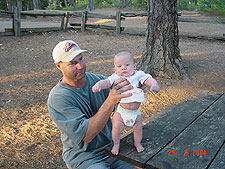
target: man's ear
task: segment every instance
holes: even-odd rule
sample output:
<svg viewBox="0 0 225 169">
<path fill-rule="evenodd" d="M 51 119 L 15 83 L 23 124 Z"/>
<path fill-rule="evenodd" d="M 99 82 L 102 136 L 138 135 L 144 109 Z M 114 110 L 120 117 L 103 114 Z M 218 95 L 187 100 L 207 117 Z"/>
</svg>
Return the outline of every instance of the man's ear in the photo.
<svg viewBox="0 0 225 169">
<path fill-rule="evenodd" d="M 60 62 L 56 62 L 58 63 L 55 63 L 56 67 L 60 70 L 61 70 L 61 66 Z"/>
<path fill-rule="evenodd" d="M 136 69 L 136 65 L 138 64 L 134 63 L 134 69 Z"/>
</svg>

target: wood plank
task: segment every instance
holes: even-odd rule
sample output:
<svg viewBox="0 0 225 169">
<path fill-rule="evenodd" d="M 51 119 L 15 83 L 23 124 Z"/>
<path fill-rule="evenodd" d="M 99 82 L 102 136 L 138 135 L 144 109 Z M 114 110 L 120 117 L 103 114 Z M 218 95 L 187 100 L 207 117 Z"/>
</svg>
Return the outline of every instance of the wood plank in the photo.
<svg viewBox="0 0 225 169">
<path fill-rule="evenodd" d="M 120 16 L 129 17 L 137 17 L 138 16 L 143 17 L 148 15 L 147 12 L 141 13 L 125 12 L 124 12 L 120 14 L 122 15 Z M 181 12 L 176 13 L 179 15 L 177 16 L 181 16 Z"/>
<path fill-rule="evenodd" d="M 12 31 L 10 32 L 0 32 L 0 36 L 14 36 L 14 32 Z M 11 27 L 11 29 L 12 29 L 12 28 Z"/>
<path fill-rule="evenodd" d="M 137 153 L 133 145 L 133 135 L 132 133 L 127 136 L 121 140 L 121 147 L 119 155 L 116 157 L 127 162 L 129 162 L 140 167 L 144 167 L 144 162 L 145 162 L 166 146 L 178 135 L 189 125 L 209 107 L 209 105 L 213 104 L 222 94 L 214 94 L 214 93 L 207 96 L 198 98 L 191 99 L 181 103 L 176 106 L 171 106 L 167 108 L 160 112 L 162 114 L 156 119 L 146 124 L 143 128 L 143 137 L 142 144 L 145 149 L 142 153 Z M 112 144 L 106 148 L 106 152 L 111 155 Z M 150 165 L 147 166 L 150 167 Z"/>
<path fill-rule="evenodd" d="M 37 28 L 20 28 L 21 32 L 27 32 L 32 31 L 36 32 L 41 31 L 56 31 L 61 30 L 61 27 L 41 27 Z M 11 32 L 14 30 L 11 28 L 5 28 L 5 32 Z"/>
<path fill-rule="evenodd" d="M 116 34 L 120 34 L 121 32 L 121 11 L 117 11 L 116 14 Z"/>
<path fill-rule="evenodd" d="M 196 35 L 192 34 L 194 35 L 188 34 L 179 34 L 179 37 L 182 38 L 195 38 L 199 39 L 214 40 L 218 40 L 225 41 L 225 37 L 224 35 L 218 36 L 202 35 Z M 133 35 L 144 36 L 146 35 L 146 31 L 144 31 L 130 30 L 126 29 L 126 31 L 123 31 L 122 34 L 128 34 Z"/>
<path fill-rule="evenodd" d="M 147 12 L 143 13 L 136 13 L 128 12 L 130 13 L 126 12 L 128 13 L 121 13 L 121 16 L 128 17 L 134 17 L 141 16 L 139 17 L 147 16 Z"/>
<path fill-rule="evenodd" d="M 82 16 L 82 12 L 69 12 L 70 17 L 71 16 L 80 17 Z"/>
<path fill-rule="evenodd" d="M 3 14 L 9 14 L 13 15 L 13 12 L 11 11 L 0 10 L 0 13 Z"/>
<path fill-rule="evenodd" d="M 98 28 L 110 30 L 116 30 L 116 26 L 105 25 L 99 24 L 86 24 L 85 23 L 86 27 L 94 28 Z M 71 26 L 81 26 L 81 23 L 70 23 Z M 121 30 L 124 30 L 124 27 L 121 27 Z"/>
<path fill-rule="evenodd" d="M 87 12 L 87 17 L 90 18 L 88 17 L 92 18 L 96 18 L 109 19 L 114 19 L 115 21 L 116 17 L 117 16 L 109 15 L 101 14 L 97 13 L 93 13 Z"/>
<path fill-rule="evenodd" d="M 81 31 L 84 32 L 85 32 L 87 19 L 87 11 L 84 11 L 82 14 L 81 27 Z"/>
<path fill-rule="evenodd" d="M 14 9 L 13 22 L 13 26 L 14 34 L 16 37 L 20 36 L 21 30 L 20 31 L 21 25 L 20 8 L 16 6 L 14 6 L 13 9 Z"/>
<path fill-rule="evenodd" d="M 69 14 L 67 11 L 64 15 L 63 19 L 62 17 L 61 28 L 63 31 L 67 31 L 68 23 L 69 18 Z"/>
<path fill-rule="evenodd" d="M 209 167 L 209 169 L 218 169 L 216 168 L 221 169 L 225 168 L 225 143 L 224 141 L 223 145 L 215 158 L 215 159 Z"/>
<path fill-rule="evenodd" d="M 204 20 L 191 18 L 187 18 L 179 17 L 178 20 L 178 22 L 189 22 L 200 23 L 204 23 L 219 24 L 225 24 L 225 22 L 224 21 L 220 21 L 219 23 L 219 21 L 209 20 Z"/>
<path fill-rule="evenodd" d="M 0 19 L 1 17 L 4 18 L 13 18 L 13 15 L 4 14 L 0 14 Z"/>
<path fill-rule="evenodd" d="M 213 40 L 220 40 L 225 41 L 225 37 L 223 36 L 217 36 L 203 35 L 196 35 L 192 34 L 194 35 L 186 34 L 179 34 L 179 37 L 192 38 L 202 39 Z"/>
<path fill-rule="evenodd" d="M 225 95 L 223 95 L 212 105 L 197 119 L 185 130 L 158 154 L 148 161 L 146 166 L 150 165 L 156 166 L 160 168 L 172 168 L 176 169 L 185 168 L 193 168 L 198 169 L 207 168 L 211 161 L 217 153 L 217 152 L 223 144 L 225 139 L 225 105 Z M 173 150 L 175 154 L 168 153 Z M 180 124 L 178 122 L 177 126 L 178 128 Z"/>
<path fill-rule="evenodd" d="M 59 13 L 53 12 L 55 13 L 45 12 L 35 12 L 25 11 L 21 11 L 21 15 L 34 16 L 64 16 L 64 13 Z"/>
</svg>

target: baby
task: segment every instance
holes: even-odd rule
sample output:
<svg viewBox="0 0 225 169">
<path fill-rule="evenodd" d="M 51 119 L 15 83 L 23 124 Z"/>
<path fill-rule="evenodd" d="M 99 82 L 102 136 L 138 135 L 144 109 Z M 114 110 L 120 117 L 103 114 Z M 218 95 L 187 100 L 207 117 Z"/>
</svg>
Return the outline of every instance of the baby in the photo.
<svg viewBox="0 0 225 169">
<path fill-rule="evenodd" d="M 118 79 L 123 77 L 127 79 L 131 84 L 134 88 L 126 93 L 132 93 L 132 96 L 125 98 L 121 99 L 121 100 L 117 107 L 116 111 L 113 115 L 112 124 L 112 137 L 114 145 L 111 151 L 113 155 L 118 155 L 119 151 L 121 132 L 125 129 L 125 125 L 133 128 L 134 140 L 134 144 L 138 152 L 142 152 L 144 149 L 141 144 L 142 136 L 142 116 L 139 108 L 141 103 L 141 102 L 145 102 L 144 91 L 138 87 L 145 85 L 150 86 L 150 91 L 159 92 L 160 89 L 158 84 L 154 78 L 150 74 L 146 74 L 142 71 L 138 71 L 134 69 L 136 69 L 136 65 L 133 58 L 129 52 L 119 52 L 114 58 L 114 71 L 116 72 L 106 79 L 105 80 L 101 80 L 95 84 L 92 88 L 92 92 L 98 92 L 103 89 L 111 87 L 114 81 Z"/>
</svg>

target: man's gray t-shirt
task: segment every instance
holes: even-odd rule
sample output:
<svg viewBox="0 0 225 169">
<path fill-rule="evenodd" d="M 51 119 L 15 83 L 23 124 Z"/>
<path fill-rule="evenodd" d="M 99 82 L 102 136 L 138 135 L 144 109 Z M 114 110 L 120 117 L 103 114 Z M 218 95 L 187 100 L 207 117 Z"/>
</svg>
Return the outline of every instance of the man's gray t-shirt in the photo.
<svg viewBox="0 0 225 169">
<path fill-rule="evenodd" d="M 99 92 L 95 93 L 92 92 L 92 86 L 98 81 L 107 78 L 104 76 L 90 73 L 86 73 L 85 78 L 85 84 L 83 88 L 74 88 L 63 83 L 59 82 L 51 91 L 49 95 L 48 102 L 48 108 L 50 115 L 52 119 L 56 124 L 60 130 L 61 134 L 61 138 L 63 145 L 63 158 L 66 163 L 68 168 L 86 168 L 92 164 L 98 162 L 102 160 L 106 157 L 103 150 L 103 146 L 111 142 L 112 141 L 111 134 L 112 125 L 110 119 L 105 127 L 91 142 L 87 143 L 83 142 L 82 140 L 85 135 L 87 129 L 88 123 L 88 119 L 96 114 L 98 110 L 108 96 L 109 92 L 109 89 L 103 90 Z"/>
</svg>

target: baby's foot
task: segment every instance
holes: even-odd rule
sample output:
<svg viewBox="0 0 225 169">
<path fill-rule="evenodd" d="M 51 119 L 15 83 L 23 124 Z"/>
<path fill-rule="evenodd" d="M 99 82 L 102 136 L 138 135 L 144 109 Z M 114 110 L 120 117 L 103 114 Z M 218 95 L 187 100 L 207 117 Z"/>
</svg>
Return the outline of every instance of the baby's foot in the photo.
<svg viewBox="0 0 225 169">
<path fill-rule="evenodd" d="M 114 144 L 113 149 L 112 147 L 111 153 L 115 155 L 118 155 L 119 151 L 119 148 L 120 144 Z"/>
<path fill-rule="evenodd" d="M 135 144 L 135 145 L 137 152 L 142 152 L 144 150 L 143 146 L 139 143 Z"/>
</svg>

